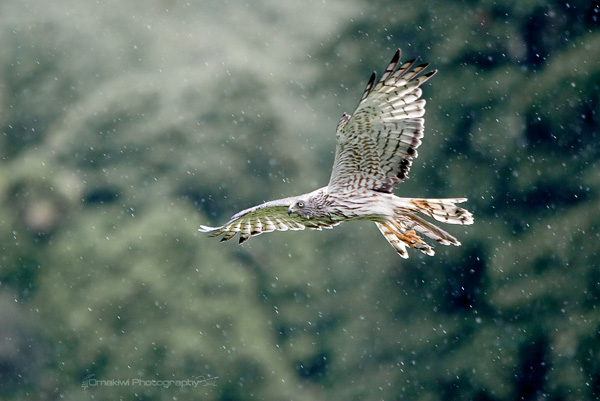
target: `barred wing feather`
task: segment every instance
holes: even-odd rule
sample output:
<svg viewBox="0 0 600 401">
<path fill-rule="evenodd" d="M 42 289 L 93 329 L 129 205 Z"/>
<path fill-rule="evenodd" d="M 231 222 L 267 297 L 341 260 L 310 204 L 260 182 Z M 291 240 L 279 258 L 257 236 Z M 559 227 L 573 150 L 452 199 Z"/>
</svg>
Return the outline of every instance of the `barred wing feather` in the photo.
<svg viewBox="0 0 600 401">
<path fill-rule="evenodd" d="M 329 184 L 329 188 L 351 189 L 366 188 L 384 192 L 391 192 L 394 185 L 402 181 L 407 177 L 413 158 L 417 157 L 417 149 L 421 144 L 424 126 L 425 100 L 421 99 L 422 93 L 420 86 L 438 71 L 434 71 L 419 76 L 428 65 L 424 64 L 414 67 L 416 60 L 409 61 L 398 67 L 401 52 L 398 50 L 380 80 L 376 84 L 376 73 L 372 75 L 357 107 L 352 116 L 344 114 L 337 127 L 337 138 L 335 162 Z"/>
<path fill-rule="evenodd" d="M 231 239 L 238 233 L 240 233 L 239 244 L 247 241 L 250 237 L 259 235 L 266 232 L 279 231 L 313 229 L 320 230 L 324 228 L 328 229 L 338 224 L 315 219 L 303 219 L 297 214 L 287 215 L 288 208 L 294 198 L 286 198 L 268 202 L 242 211 L 233 216 L 228 223 L 219 227 L 200 226 L 199 231 L 204 232 L 210 232 L 212 237 L 223 235 L 221 241 L 226 241 Z"/>
</svg>

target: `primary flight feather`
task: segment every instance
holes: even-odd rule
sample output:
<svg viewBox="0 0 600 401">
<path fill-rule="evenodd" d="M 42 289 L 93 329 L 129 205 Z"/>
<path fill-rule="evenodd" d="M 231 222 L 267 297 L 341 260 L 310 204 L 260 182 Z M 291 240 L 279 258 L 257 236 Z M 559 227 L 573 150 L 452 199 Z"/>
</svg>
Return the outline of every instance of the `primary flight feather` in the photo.
<svg viewBox="0 0 600 401">
<path fill-rule="evenodd" d="M 199 232 L 211 232 L 213 236 L 223 235 L 222 241 L 230 240 L 239 232 L 241 244 L 254 235 L 276 231 L 331 228 L 345 221 L 358 220 L 372 220 L 402 258 L 408 258 L 407 245 L 429 255 L 434 255 L 433 248 L 420 237 L 420 233 L 444 245 L 461 245 L 456 238 L 419 215 L 425 215 L 441 222 L 453 224 L 473 224 L 473 218 L 470 212 L 455 205 L 468 199 L 462 198 L 424 199 L 398 197 L 392 193 L 394 186 L 406 179 L 423 137 L 425 105 L 420 86 L 434 75 L 437 70 L 422 75 L 428 64 L 415 65 L 417 60 L 410 60 L 400 65 L 400 50 L 397 50 L 389 65 L 379 81 L 373 72 L 356 109 L 352 115 L 344 113 L 336 129 L 336 154 L 329 185 L 306 194 L 272 201 L 242 211 L 233 216 L 228 223 L 219 227 L 200 226 Z"/>
</svg>

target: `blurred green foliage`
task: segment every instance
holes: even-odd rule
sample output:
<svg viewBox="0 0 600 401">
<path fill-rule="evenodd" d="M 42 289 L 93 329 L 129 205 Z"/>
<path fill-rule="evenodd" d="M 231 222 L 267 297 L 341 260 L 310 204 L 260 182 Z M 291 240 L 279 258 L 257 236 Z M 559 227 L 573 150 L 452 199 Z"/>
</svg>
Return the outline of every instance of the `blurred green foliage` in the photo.
<svg viewBox="0 0 600 401">
<path fill-rule="evenodd" d="M 157 399 L 248 400 L 252 399 L 587 400 L 600 398 L 600 179 L 599 166 L 600 6 L 597 1 L 447 2 L 246 2 L 187 3 L 176 1 L 79 3 L 6 0 L 0 4 L 0 163 L 0 398 L 10 400 Z M 441 72 L 424 89 L 428 107 L 425 141 L 408 180 L 396 193 L 416 197 L 467 196 L 476 220 L 474 226 L 449 228 L 464 244 L 459 248 L 438 248 L 434 258 L 413 252 L 409 260 L 401 260 L 370 223 L 345 224 L 331 231 L 263 235 L 240 248 L 232 243 L 222 245 L 197 233 L 198 224 L 221 223 L 238 210 L 266 200 L 305 192 L 327 183 L 333 158 L 335 126 L 343 111 L 352 112 L 371 70 L 381 72 L 398 46 L 406 59 L 419 56 Z M 132 380 L 196 380 L 214 378 L 214 386 L 134 385 Z M 128 385 L 107 385 L 112 380 L 130 380 Z"/>
</svg>

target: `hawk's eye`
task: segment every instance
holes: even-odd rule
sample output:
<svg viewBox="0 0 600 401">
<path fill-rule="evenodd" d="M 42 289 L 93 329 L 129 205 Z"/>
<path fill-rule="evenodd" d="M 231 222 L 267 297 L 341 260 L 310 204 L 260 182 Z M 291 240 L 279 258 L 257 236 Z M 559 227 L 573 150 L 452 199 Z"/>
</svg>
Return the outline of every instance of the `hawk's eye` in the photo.
<svg viewBox="0 0 600 401">
<path fill-rule="evenodd" d="M 303 208 L 305 206 L 304 202 L 300 201 L 298 203 L 297 201 L 297 205 L 299 208 Z"/>
</svg>

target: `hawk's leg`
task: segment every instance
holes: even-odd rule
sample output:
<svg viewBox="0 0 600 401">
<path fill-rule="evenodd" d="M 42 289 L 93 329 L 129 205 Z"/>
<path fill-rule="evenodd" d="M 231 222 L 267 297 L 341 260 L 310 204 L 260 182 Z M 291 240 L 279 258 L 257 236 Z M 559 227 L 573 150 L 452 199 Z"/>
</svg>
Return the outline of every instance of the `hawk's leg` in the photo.
<svg viewBox="0 0 600 401">
<path fill-rule="evenodd" d="M 418 249 L 427 254 L 431 254 L 432 250 L 431 246 L 426 243 L 416 232 L 414 229 L 406 230 L 402 228 L 396 234 L 399 239 L 411 247 Z"/>
</svg>

